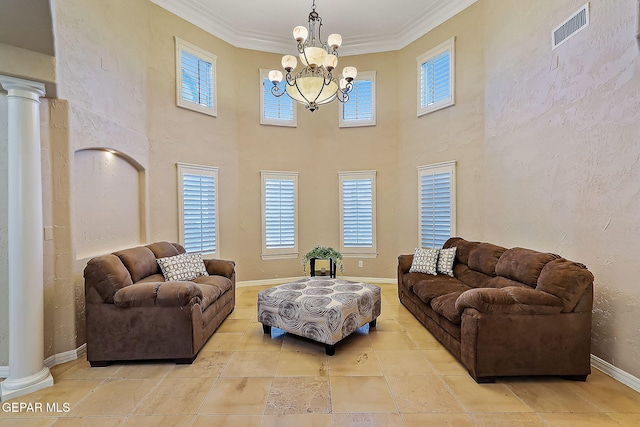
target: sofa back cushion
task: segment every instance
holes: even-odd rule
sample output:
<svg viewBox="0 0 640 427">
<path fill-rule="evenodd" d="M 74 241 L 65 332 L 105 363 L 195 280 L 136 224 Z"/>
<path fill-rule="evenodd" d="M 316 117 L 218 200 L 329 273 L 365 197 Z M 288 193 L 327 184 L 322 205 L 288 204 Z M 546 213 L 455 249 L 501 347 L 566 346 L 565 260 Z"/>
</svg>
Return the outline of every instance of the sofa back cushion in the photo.
<svg viewBox="0 0 640 427">
<path fill-rule="evenodd" d="M 542 291 L 555 295 L 563 301 L 563 312 L 569 312 L 573 311 L 579 301 L 587 290 L 592 290 L 591 285 L 594 279 L 593 275 L 584 265 L 561 258 L 548 262 L 542 270 L 538 278 L 536 289 Z"/>
<path fill-rule="evenodd" d="M 490 243 L 479 243 L 476 247 L 471 250 L 468 257 L 468 266 L 472 269 L 489 276 L 496 276 L 496 265 L 501 256 L 507 249 Z"/>
<path fill-rule="evenodd" d="M 446 241 L 442 248 L 456 247 L 456 259 L 458 263 L 468 264 L 468 260 L 470 252 L 481 243 L 477 242 L 470 242 L 458 237 L 452 237 Z"/>
<path fill-rule="evenodd" d="M 459 263 L 454 265 L 454 277 L 458 279 L 462 282 L 471 287 L 476 288 L 481 287 L 485 287 L 488 282 L 492 277 L 477 271 L 471 269 L 465 264 Z"/>
<path fill-rule="evenodd" d="M 120 258 L 110 253 L 109 255 L 99 256 L 90 260 L 85 268 L 84 273 L 86 292 L 88 296 L 92 295 L 89 288 L 93 287 L 105 303 L 113 303 L 115 293 L 122 288 L 132 285 L 132 278 L 128 270 L 122 262 Z M 88 301 L 91 302 L 99 302 L 97 301 Z"/>
<path fill-rule="evenodd" d="M 181 254 L 176 247 L 172 244 L 168 242 L 156 242 L 145 246 L 152 251 L 156 258 L 162 258 L 174 256 Z"/>
<path fill-rule="evenodd" d="M 547 253 L 543 253 L 536 251 L 517 247 L 505 251 L 496 265 L 496 274 L 513 280 L 521 282 L 531 287 L 536 287 L 539 275 L 546 264 L 560 257 L 558 255 Z"/>
<path fill-rule="evenodd" d="M 159 269 L 156 261 L 156 257 L 152 251 L 148 247 L 140 246 L 112 253 L 119 258 L 130 273 L 133 282 L 137 282 L 145 277 L 158 273 Z"/>
</svg>

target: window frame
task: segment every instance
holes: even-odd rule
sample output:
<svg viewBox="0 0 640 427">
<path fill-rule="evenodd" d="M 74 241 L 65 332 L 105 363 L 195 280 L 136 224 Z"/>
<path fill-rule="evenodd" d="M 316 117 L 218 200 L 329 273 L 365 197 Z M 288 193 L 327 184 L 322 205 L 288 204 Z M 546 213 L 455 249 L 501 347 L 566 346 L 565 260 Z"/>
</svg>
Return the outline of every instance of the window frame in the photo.
<svg viewBox="0 0 640 427">
<path fill-rule="evenodd" d="M 377 72 L 375 71 L 367 71 L 359 72 L 354 82 L 363 81 L 367 80 L 371 82 L 371 106 L 372 116 L 370 119 L 366 119 L 344 120 L 344 104 L 339 101 L 339 127 L 351 127 L 372 126 L 376 125 L 376 112 L 377 108 L 376 97 L 376 78 Z"/>
<path fill-rule="evenodd" d="M 377 251 L 377 220 L 376 181 L 377 171 L 373 170 L 368 170 L 364 171 L 357 171 L 339 172 L 339 199 L 340 221 L 340 253 L 347 258 L 376 258 L 378 254 Z M 371 197 L 372 203 L 372 247 L 345 247 L 345 243 L 344 234 L 345 230 L 344 223 L 344 200 L 343 183 L 347 180 L 363 180 L 366 179 L 371 180 L 372 186 L 372 193 Z"/>
<path fill-rule="evenodd" d="M 218 176 L 219 168 L 210 166 L 182 163 L 176 163 L 177 168 L 178 186 L 178 214 L 179 236 L 180 243 L 185 246 L 184 201 L 184 175 L 189 174 L 213 177 L 214 181 L 214 206 L 213 206 L 215 218 L 214 224 L 215 230 L 215 252 L 203 252 L 202 255 L 216 258 L 220 258 L 219 231 L 219 193 Z"/>
<path fill-rule="evenodd" d="M 265 118 L 265 105 L 264 101 L 265 91 L 267 89 L 266 85 L 269 84 L 269 90 L 272 84 L 268 79 L 268 74 L 270 70 L 259 68 L 260 80 L 260 124 L 264 125 L 268 125 L 290 127 L 297 127 L 297 105 L 298 103 L 285 94 L 278 98 L 278 100 L 286 98 L 291 99 L 292 107 L 292 120 L 282 119 Z M 282 89 L 286 90 L 286 81 L 282 80 L 280 83 Z M 266 79 L 269 82 L 265 82 Z"/>
<path fill-rule="evenodd" d="M 176 106 L 195 111 L 215 117 L 217 117 L 217 75 L 216 64 L 217 56 L 176 36 L 175 41 L 176 82 Z M 185 51 L 199 59 L 210 63 L 212 68 L 212 86 L 211 90 L 212 108 L 186 100 L 182 96 L 182 51 Z"/>
<path fill-rule="evenodd" d="M 456 234 L 456 160 L 444 162 L 421 166 L 417 166 L 418 178 L 418 196 L 417 200 L 418 214 L 418 247 L 422 247 L 423 236 L 422 233 L 422 177 L 426 175 L 433 175 L 445 173 L 449 173 L 450 177 L 450 190 L 449 194 L 450 210 L 450 237 L 455 236 Z"/>
<path fill-rule="evenodd" d="M 417 117 L 454 105 L 455 105 L 455 37 L 452 37 L 434 48 L 416 58 L 417 64 Z M 422 104 L 423 93 L 421 89 L 422 73 L 422 65 L 434 59 L 439 55 L 447 51 L 450 51 L 449 72 L 449 84 L 450 92 L 448 98 L 423 107 Z"/>
<path fill-rule="evenodd" d="M 297 258 L 299 254 L 298 247 L 298 241 L 299 237 L 298 228 L 298 172 L 278 171 L 271 171 L 261 170 L 261 211 L 262 233 L 262 260 Z M 266 181 L 270 179 L 275 180 L 292 180 L 294 184 L 294 242 L 293 247 L 279 248 L 267 248 L 266 239 L 267 235 L 266 214 Z"/>
</svg>

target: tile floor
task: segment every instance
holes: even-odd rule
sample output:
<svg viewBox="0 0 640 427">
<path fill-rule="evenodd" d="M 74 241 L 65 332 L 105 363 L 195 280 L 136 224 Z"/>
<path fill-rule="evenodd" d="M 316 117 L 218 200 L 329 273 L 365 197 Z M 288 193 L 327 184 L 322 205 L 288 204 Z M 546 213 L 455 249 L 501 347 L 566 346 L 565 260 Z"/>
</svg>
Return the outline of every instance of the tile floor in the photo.
<svg viewBox="0 0 640 427">
<path fill-rule="evenodd" d="M 0 410 L 0 426 L 259 426 L 266 427 L 311 426 L 504 426 L 640 426 L 640 394 L 595 369 L 584 384 L 555 378 L 512 378 L 500 380 L 494 384 L 477 385 L 462 367 L 398 301 L 395 284 L 382 285 L 383 304 L 376 330 L 365 327 L 338 345 L 335 356 L 326 356 L 322 345 L 274 330 L 271 337 L 263 335 L 261 325 L 256 322 L 257 292 L 267 287 L 238 288 L 237 308 L 207 343 L 194 363 L 188 366 L 169 363 L 140 363 L 118 364 L 103 368 L 91 368 L 84 359 L 52 367 L 55 386 L 9 402 L 57 403 L 61 412 L 13 413 Z M 71 410 L 65 413 L 63 404 L 68 404 Z"/>
</svg>

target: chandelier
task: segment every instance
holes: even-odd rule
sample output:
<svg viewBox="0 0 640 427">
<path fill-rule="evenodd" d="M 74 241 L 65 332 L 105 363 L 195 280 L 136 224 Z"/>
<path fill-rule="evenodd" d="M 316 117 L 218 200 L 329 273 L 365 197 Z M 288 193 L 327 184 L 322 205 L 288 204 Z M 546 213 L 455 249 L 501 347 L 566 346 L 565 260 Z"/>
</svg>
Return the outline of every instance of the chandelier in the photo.
<svg viewBox="0 0 640 427">
<path fill-rule="evenodd" d="M 342 72 L 342 77 L 339 81 L 332 73 L 338 62 L 338 49 L 342 42 L 341 34 L 333 34 L 329 35 L 326 42 L 322 41 L 321 36 L 322 19 L 316 11 L 315 0 L 313 0 L 312 8 L 308 20 L 308 28 L 299 25 L 293 29 L 293 36 L 297 43 L 298 54 L 304 68 L 296 73 L 292 74 L 297 65 L 297 58 L 292 55 L 285 55 L 282 59 L 282 66 L 286 72 L 285 81 L 286 89 L 281 88 L 280 83 L 284 77 L 280 70 L 270 70 L 268 79 L 274 84 L 270 91 L 274 96 L 279 97 L 285 93 L 294 100 L 305 105 L 312 112 L 318 109 L 320 105 L 328 103 L 337 98 L 341 102 L 347 102 L 349 98 L 348 94 L 353 87 L 353 81 L 357 74 L 356 68 L 351 66 L 345 67 Z"/>
</svg>

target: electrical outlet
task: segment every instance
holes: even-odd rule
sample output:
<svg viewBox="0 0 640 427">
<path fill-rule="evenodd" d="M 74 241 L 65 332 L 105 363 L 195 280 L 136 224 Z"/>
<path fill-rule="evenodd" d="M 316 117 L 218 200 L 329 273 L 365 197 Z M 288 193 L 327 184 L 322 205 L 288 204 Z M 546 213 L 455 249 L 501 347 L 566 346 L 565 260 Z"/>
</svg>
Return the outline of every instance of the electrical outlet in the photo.
<svg viewBox="0 0 640 427">
<path fill-rule="evenodd" d="M 363 266 L 363 262 L 364 261 L 360 260 L 358 262 L 358 267 L 362 268 Z"/>
</svg>

